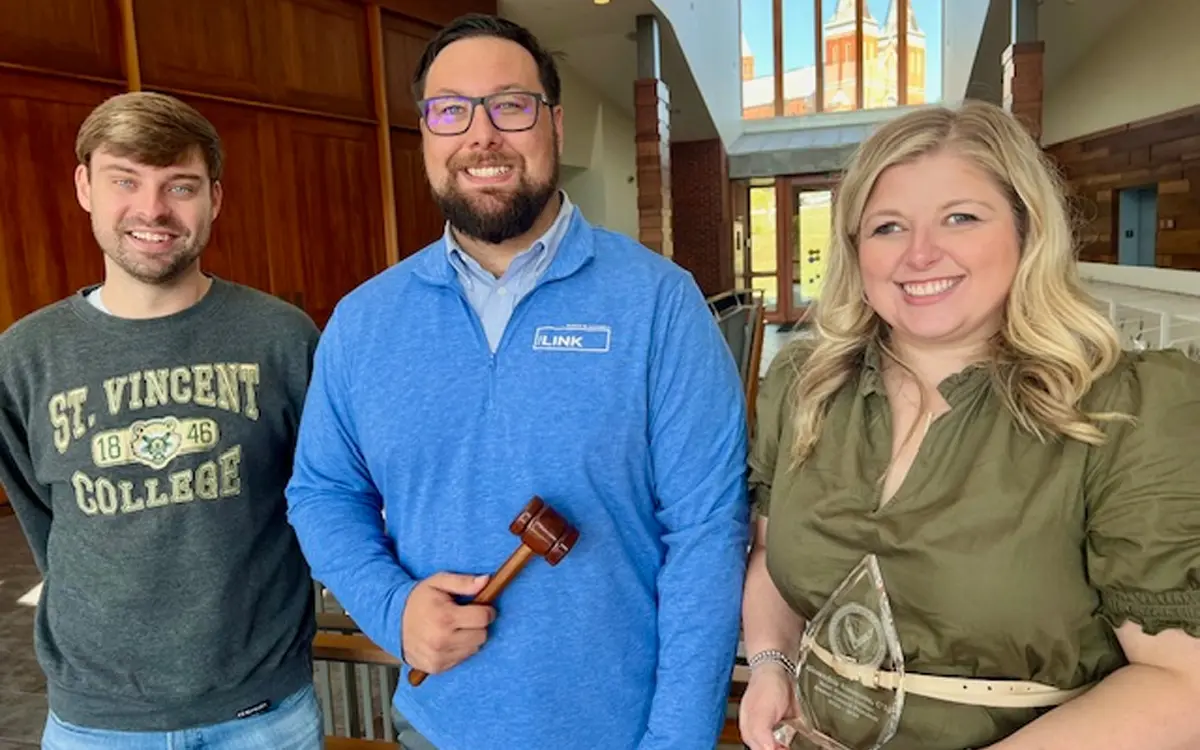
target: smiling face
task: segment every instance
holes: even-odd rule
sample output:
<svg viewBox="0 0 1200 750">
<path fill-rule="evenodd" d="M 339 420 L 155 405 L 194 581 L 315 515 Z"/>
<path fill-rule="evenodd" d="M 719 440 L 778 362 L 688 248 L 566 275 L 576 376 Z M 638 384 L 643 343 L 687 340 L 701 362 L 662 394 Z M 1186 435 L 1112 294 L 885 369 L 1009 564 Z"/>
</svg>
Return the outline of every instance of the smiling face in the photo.
<svg viewBox="0 0 1200 750">
<path fill-rule="evenodd" d="M 90 166 L 80 165 L 75 172 L 77 197 L 82 207 L 90 213 L 94 236 L 106 255 L 110 272 L 116 268 L 134 280 L 153 285 L 166 285 L 194 267 L 209 239 L 212 223 L 220 211 L 222 192 L 220 183 L 210 183 L 205 162 L 198 148 L 189 150 L 177 164 L 169 167 L 153 167 L 120 157 L 100 148 L 91 155 Z"/>
<path fill-rule="evenodd" d="M 859 227 L 858 260 L 868 303 L 890 328 L 893 339 L 916 344 L 955 344 L 983 342 L 1002 325 L 1004 308 L 1020 259 L 1020 242 L 1011 204 L 994 180 L 969 161 L 949 151 L 938 151 L 909 163 L 892 166 L 880 175 L 866 204 Z"/>
<path fill-rule="evenodd" d="M 562 109 L 541 103 L 533 105 L 538 109 L 536 123 L 527 129 L 511 133 L 497 129 L 481 105 L 473 110 L 469 129 L 458 135 L 438 135 L 423 127 L 424 162 L 436 200 L 450 224 L 461 233 L 495 245 L 528 233 L 554 196 L 558 186 Z M 477 97 L 494 94 L 524 92 L 545 96 L 534 57 L 518 43 L 493 37 L 471 37 L 451 43 L 436 56 L 425 78 L 424 98 L 455 96 Z M 492 116 L 504 126 L 507 117 L 515 117 L 514 101 L 499 100 L 492 107 Z"/>
</svg>

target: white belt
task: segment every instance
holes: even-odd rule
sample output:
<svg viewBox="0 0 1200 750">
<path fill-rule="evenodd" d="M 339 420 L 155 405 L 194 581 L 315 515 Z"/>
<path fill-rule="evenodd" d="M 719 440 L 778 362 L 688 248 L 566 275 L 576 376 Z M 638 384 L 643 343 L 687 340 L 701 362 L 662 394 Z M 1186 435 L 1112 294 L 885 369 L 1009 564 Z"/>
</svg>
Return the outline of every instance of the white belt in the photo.
<svg viewBox="0 0 1200 750">
<path fill-rule="evenodd" d="M 858 683 L 868 688 L 898 690 L 902 685 L 904 692 L 953 703 L 1000 708 L 1031 708 L 1055 706 L 1065 703 L 1090 689 L 1092 683 L 1069 691 L 1035 682 L 1011 680 L 996 680 L 923 675 L 906 672 L 903 676 L 891 671 L 884 671 L 839 660 L 815 642 L 811 646 L 814 654 L 841 677 Z"/>
</svg>

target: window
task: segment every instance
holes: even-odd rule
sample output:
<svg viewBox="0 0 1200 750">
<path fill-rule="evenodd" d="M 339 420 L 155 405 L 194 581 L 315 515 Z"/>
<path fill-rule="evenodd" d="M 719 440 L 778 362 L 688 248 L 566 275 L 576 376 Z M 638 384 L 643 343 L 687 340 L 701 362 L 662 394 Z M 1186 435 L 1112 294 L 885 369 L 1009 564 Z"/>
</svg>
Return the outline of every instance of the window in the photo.
<svg viewBox="0 0 1200 750">
<path fill-rule="evenodd" d="M 745 270 L 751 289 L 763 292 L 765 311 L 777 312 L 779 302 L 779 279 L 777 229 L 778 223 L 775 180 L 757 182 L 749 188 L 750 225 L 748 252 L 749 268 Z"/>
<path fill-rule="evenodd" d="M 742 26 L 741 53 L 742 98 L 743 117 L 750 119 L 767 118 L 776 116 L 775 34 L 774 9 L 775 0 L 741 0 Z"/>
<path fill-rule="evenodd" d="M 801 115 L 822 112 L 880 108 L 939 101 L 941 96 L 942 0 L 741 0 L 742 95 L 743 118 L 750 119 Z"/>
</svg>

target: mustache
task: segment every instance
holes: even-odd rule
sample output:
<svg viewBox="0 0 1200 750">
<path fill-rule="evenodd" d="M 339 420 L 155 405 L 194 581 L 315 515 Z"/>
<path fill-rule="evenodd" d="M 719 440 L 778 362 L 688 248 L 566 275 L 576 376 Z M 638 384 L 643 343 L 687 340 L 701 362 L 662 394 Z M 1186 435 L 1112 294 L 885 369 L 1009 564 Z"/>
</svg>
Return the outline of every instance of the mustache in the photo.
<svg viewBox="0 0 1200 750">
<path fill-rule="evenodd" d="M 168 217 L 147 221 L 128 220 L 120 223 L 117 228 L 122 232 L 127 232 L 142 229 L 148 229 L 152 230 L 159 229 L 178 235 L 182 235 L 187 233 L 185 228 L 178 221 Z"/>
<path fill-rule="evenodd" d="M 458 159 L 452 159 L 448 165 L 452 170 L 461 171 L 472 168 L 506 166 L 516 167 L 520 165 L 520 160 L 511 159 L 500 156 L 481 156 L 477 157 L 465 157 Z"/>
</svg>

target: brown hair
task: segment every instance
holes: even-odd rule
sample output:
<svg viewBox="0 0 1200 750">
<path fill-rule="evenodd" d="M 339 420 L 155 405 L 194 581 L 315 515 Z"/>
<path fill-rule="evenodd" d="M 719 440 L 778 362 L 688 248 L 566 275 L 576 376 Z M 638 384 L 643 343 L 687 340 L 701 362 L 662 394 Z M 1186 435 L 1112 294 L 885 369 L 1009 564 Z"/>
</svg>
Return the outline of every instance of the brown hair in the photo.
<svg viewBox="0 0 1200 750">
<path fill-rule="evenodd" d="M 221 140 L 214 126 L 191 106 L 170 96 L 151 92 L 131 92 L 110 98 L 96 108 L 81 125 L 76 142 L 76 154 L 80 163 L 89 167 L 92 154 L 100 147 L 118 157 L 133 159 L 138 163 L 158 167 L 167 167 L 177 163 L 193 149 L 200 150 L 212 182 L 218 182 L 222 176 L 223 156 Z"/>
</svg>

